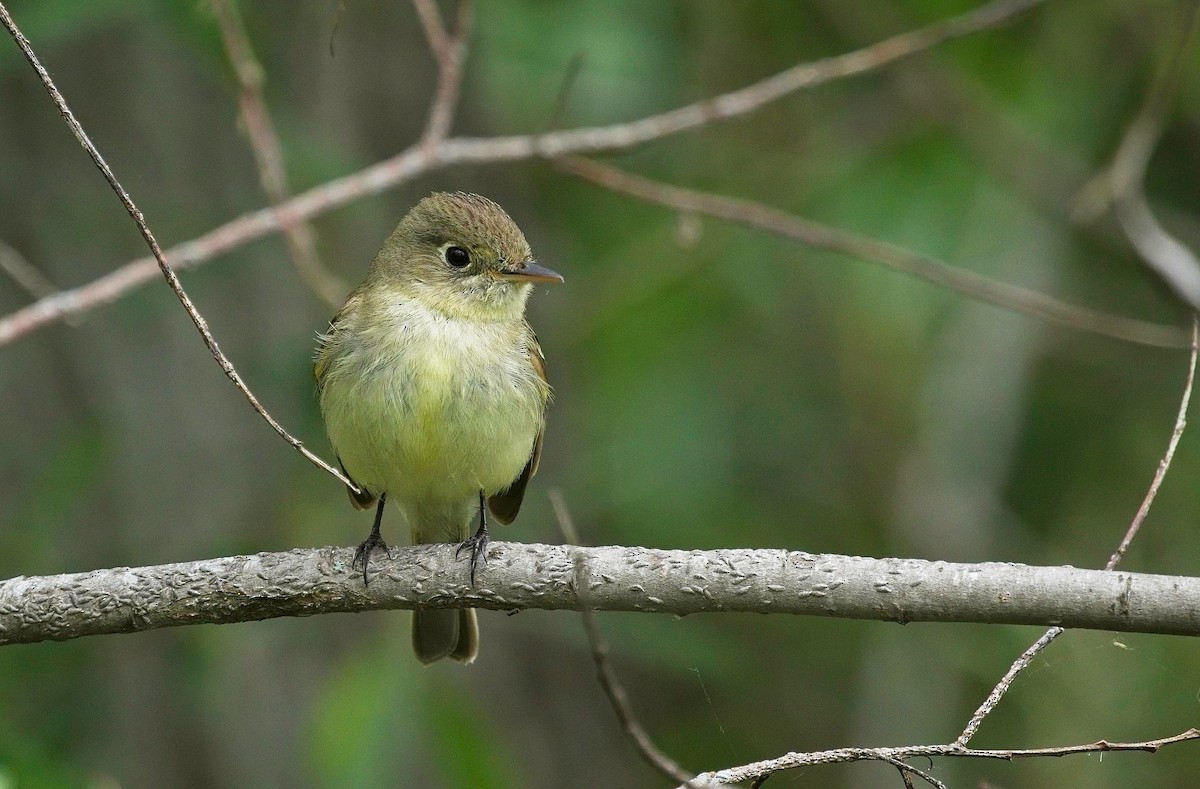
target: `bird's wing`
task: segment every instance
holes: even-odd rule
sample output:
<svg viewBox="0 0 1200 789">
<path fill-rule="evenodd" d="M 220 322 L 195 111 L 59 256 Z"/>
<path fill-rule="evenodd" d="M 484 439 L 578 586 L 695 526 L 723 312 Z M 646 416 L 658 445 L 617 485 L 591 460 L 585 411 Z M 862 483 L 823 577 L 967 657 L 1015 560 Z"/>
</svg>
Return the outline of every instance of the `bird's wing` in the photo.
<svg viewBox="0 0 1200 789">
<path fill-rule="evenodd" d="M 327 331 L 319 335 L 317 347 L 314 358 L 314 374 L 319 394 L 333 358 L 339 320 L 352 309 L 357 298 L 357 293 L 352 293 L 343 307 L 331 320 Z M 352 488 L 347 487 L 347 492 L 355 509 L 367 509 L 376 501 L 376 495 L 368 491 L 352 478 L 339 457 L 338 462 L 343 474 L 359 488 L 360 492 L 356 493 Z"/>
<path fill-rule="evenodd" d="M 529 459 L 519 475 L 505 490 L 488 497 L 488 508 L 496 520 L 505 525 L 510 524 L 518 514 L 528 482 L 538 469 L 542 447 L 544 430 L 540 429 L 535 437 Z M 531 332 L 528 348 L 529 357 L 536 373 L 548 390 L 548 382 L 545 366 L 545 360 L 536 337 Z"/>
<path fill-rule="evenodd" d="M 337 343 L 338 323 L 352 308 L 357 299 L 357 292 L 350 294 L 346 303 L 330 321 L 328 329 L 318 335 L 318 344 L 314 356 L 314 376 L 316 380 L 318 393 L 321 389 L 327 372 L 334 356 L 334 347 Z"/>
<path fill-rule="evenodd" d="M 356 493 L 352 488 L 348 487 L 346 489 L 352 503 L 355 508 L 360 510 L 369 508 L 375 503 L 377 496 L 364 488 L 363 486 L 352 478 L 339 457 L 338 460 L 339 466 L 346 478 L 351 480 L 358 487 L 360 492 Z"/>
</svg>

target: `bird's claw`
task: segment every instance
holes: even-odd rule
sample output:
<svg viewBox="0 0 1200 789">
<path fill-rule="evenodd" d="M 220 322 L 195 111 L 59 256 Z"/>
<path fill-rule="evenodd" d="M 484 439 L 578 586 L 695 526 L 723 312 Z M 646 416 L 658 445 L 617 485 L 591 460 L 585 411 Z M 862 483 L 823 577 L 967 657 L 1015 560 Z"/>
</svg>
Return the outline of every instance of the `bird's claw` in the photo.
<svg viewBox="0 0 1200 789">
<path fill-rule="evenodd" d="M 368 583 L 368 567 L 371 555 L 376 549 L 382 549 L 389 560 L 391 556 L 391 552 L 384 540 L 377 534 L 373 533 L 357 547 L 351 566 L 353 570 L 361 567 L 365 587 Z"/>
<path fill-rule="evenodd" d="M 480 529 L 471 537 L 461 543 L 456 550 L 456 558 L 460 557 L 464 551 L 469 551 L 470 573 L 471 586 L 474 587 L 476 574 L 478 568 L 486 565 L 486 552 L 490 539 L 486 529 Z"/>
</svg>

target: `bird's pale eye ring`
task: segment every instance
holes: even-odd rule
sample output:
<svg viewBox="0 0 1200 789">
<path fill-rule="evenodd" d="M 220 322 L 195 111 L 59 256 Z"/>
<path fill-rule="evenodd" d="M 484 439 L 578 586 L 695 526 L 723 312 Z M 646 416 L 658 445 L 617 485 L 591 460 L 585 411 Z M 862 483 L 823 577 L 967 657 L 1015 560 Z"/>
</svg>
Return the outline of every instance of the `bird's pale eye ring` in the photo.
<svg viewBox="0 0 1200 789">
<path fill-rule="evenodd" d="M 469 252 L 464 248 L 457 246 L 447 246 L 443 253 L 446 263 L 456 269 L 461 269 L 467 267 L 471 261 Z"/>
</svg>

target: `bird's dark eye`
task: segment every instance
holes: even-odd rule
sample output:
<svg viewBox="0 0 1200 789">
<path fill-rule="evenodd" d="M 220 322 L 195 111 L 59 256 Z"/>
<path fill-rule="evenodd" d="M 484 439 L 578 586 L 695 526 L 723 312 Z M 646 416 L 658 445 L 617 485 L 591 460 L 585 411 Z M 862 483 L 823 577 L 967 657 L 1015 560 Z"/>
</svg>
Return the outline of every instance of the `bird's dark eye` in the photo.
<svg viewBox="0 0 1200 789">
<path fill-rule="evenodd" d="M 451 246 L 446 249 L 444 254 L 446 262 L 452 267 L 462 269 L 470 264 L 470 256 L 467 250 L 457 246 Z"/>
</svg>

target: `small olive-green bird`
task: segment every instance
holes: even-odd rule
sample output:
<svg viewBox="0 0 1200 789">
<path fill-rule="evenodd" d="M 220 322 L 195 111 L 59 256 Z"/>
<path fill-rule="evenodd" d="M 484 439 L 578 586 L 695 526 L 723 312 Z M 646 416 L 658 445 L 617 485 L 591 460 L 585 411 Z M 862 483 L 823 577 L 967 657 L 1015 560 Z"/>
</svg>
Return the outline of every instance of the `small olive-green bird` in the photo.
<svg viewBox="0 0 1200 789">
<path fill-rule="evenodd" d="M 328 434 L 344 470 L 362 492 L 349 491 L 352 503 L 361 510 L 378 501 L 371 533 L 357 549 L 354 561 L 367 579 L 367 566 L 374 549 L 388 550 L 379 532 L 385 502 L 393 502 L 409 525 L 414 543 L 461 542 L 459 551 L 469 551 L 471 578 L 488 545 L 487 513 L 504 525 L 515 519 L 530 479 L 537 470 L 550 391 L 540 346 L 523 313 L 534 282 L 562 282 L 562 276 L 537 264 L 522 232 L 499 205 L 476 194 L 436 193 L 421 200 L 401 221 L 370 265 L 365 282 L 353 291 L 320 340 L 314 361 L 320 404 Z M 473 609 L 421 609 L 413 612 L 412 641 L 417 658 L 425 664 L 447 657 L 469 664 L 478 654 L 478 623 Z M 467 538 L 477 505 L 479 526 L 473 537 Z"/>
</svg>

